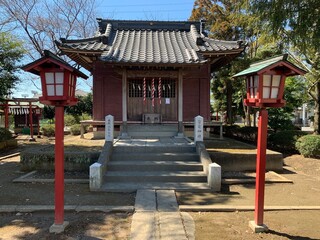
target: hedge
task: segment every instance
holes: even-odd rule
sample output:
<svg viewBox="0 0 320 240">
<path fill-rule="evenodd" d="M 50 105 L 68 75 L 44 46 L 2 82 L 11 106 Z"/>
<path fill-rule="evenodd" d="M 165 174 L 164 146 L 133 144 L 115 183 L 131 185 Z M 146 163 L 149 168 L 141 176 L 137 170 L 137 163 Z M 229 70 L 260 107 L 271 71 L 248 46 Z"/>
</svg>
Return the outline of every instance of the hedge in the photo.
<svg viewBox="0 0 320 240">
<path fill-rule="evenodd" d="M 46 124 L 42 126 L 42 131 L 44 136 L 51 137 L 55 136 L 55 125 L 53 124 Z"/>
<path fill-rule="evenodd" d="M 268 147 L 269 147 L 275 150 L 285 153 L 295 153 L 297 152 L 296 145 L 297 140 L 301 137 L 305 135 L 307 135 L 307 133 L 302 131 L 296 130 L 283 130 L 285 131 L 281 131 L 271 134 L 268 138 Z"/>
<path fill-rule="evenodd" d="M 270 130 L 268 130 L 268 148 L 274 150 L 284 153 L 297 153 L 298 151 L 296 147 L 296 143 L 299 138 L 307 134 L 308 133 L 298 130 L 287 130 L 281 131 L 274 133 Z M 257 144 L 257 139 L 258 127 L 241 127 L 237 125 L 232 125 L 230 126 L 224 126 L 225 136 L 253 144 Z"/>
<path fill-rule="evenodd" d="M 8 129 L 4 128 L 0 128 L 0 141 L 6 141 L 12 139 L 12 134 Z"/>
<path fill-rule="evenodd" d="M 75 124 L 70 127 L 70 131 L 72 135 L 80 135 L 81 131 L 81 125 L 79 124 Z"/>
<path fill-rule="evenodd" d="M 44 149 L 32 149 L 21 152 L 20 162 L 22 171 L 41 170 L 54 170 L 55 152 L 50 149 L 46 148 Z M 66 150 L 64 154 L 65 164 L 64 162 L 65 170 L 71 171 L 84 170 L 88 170 L 90 165 L 95 162 L 96 162 L 100 155 L 100 151 L 90 152 L 81 151 L 77 152 L 69 152 Z"/>
<path fill-rule="evenodd" d="M 224 126 L 225 134 L 225 136 L 237 139 L 243 141 L 252 143 L 256 143 L 257 139 L 257 135 L 258 129 L 257 127 L 248 127 L 250 126 L 241 127 L 237 125 L 233 125 L 229 126 Z"/>
<path fill-rule="evenodd" d="M 320 135 L 307 135 L 298 139 L 296 143 L 296 147 L 300 153 L 302 155 L 305 157 L 310 157 L 319 158 L 320 156 Z"/>
</svg>

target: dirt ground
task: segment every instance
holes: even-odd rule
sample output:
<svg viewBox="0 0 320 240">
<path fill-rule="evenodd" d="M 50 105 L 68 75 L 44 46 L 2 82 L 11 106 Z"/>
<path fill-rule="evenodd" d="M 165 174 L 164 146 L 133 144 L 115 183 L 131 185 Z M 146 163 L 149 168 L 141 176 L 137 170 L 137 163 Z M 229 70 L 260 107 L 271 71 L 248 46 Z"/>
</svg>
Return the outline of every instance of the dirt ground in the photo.
<svg viewBox="0 0 320 240">
<path fill-rule="evenodd" d="M 204 240 L 211 239 L 298 239 L 307 240 L 320 239 L 320 230 L 319 226 L 320 210 L 266 211 L 264 221 L 270 229 L 269 233 L 253 234 L 248 225 L 249 220 L 253 220 L 254 211 L 242 212 L 190 212 L 196 224 L 196 239 Z M 72 212 L 65 211 L 65 220 L 69 221 L 70 225 L 62 235 L 49 234 L 49 228 L 54 220 L 54 212 L 19 213 L 0 213 L 0 239 L 124 239 L 128 239 L 132 213 Z M 285 158 L 285 170 L 281 175 L 293 181 L 293 183 L 278 183 L 266 185 L 265 206 L 320 206 L 320 159 L 303 158 L 299 155 L 293 155 Z M 19 171 L 19 156 L 0 160 L 0 205 L 53 205 L 54 194 L 52 183 L 13 183 L 12 180 L 26 173 Z M 224 186 L 222 193 L 217 194 L 211 193 L 177 193 L 179 205 L 202 205 L 219 204 L 237 206 L 254 206 L 254 184 L 245 184 Z M 134 206 L 135 193 L 100 193 L 90 192 L 87 184 L 65 184 L 65 205 L 99 205 Z M 65 145 L 80 145 L 98 147 L 102 147 L 104 140 L 89 140 L 90 136 L 86 134 L 86 139 L 81 140 L 77 137 L 66 136 Z M 20 151 L 28 147 L 41 147 L 41 145 L 53 144 L 52 139 L 37 139 L 37 143 L 30 143 L 20 138 L 18 149 L 0 153 L 0 158 L 5 155 Z"/>
</svg>

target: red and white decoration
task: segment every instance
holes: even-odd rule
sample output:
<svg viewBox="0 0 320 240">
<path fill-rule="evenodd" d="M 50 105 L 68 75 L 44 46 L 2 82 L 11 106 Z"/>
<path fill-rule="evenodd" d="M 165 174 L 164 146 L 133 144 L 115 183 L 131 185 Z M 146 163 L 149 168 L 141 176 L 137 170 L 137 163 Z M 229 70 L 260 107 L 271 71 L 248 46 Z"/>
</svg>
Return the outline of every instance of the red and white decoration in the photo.
<svg viewBox="0 0 320 240">
<path fill-rule="evenodd" d="M 162 90 L 162 83 L 161 78 L 159 78 L 158 87 L 158 92 L 159 104 L 161 105 Z"/>
<path fill-rule="evenodd" d="M 143 82 L 143 101 L 145 105 L 146 102 L 146 80 L 144 77 Z"/>
<path fill-rule="evenodd" d="M 152 90 L 151 88 L 152 92 L 152 107 L 156 106 L 155 105 L 155 98 L 154 100 L 155 94 L 155 86 L 154 77 L 152 80 Z"/>
</svg>

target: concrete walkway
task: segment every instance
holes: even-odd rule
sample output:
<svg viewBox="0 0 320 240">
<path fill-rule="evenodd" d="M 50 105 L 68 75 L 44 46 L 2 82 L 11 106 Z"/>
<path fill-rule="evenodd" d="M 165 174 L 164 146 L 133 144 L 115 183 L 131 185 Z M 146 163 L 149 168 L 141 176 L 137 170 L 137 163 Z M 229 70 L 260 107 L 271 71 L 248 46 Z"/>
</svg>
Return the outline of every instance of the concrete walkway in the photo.
<svg viewBox="0 0 320 240">
<path fill-rule="evenodd" d="M 187 213 L 180 213 L 174 190 L 156 190 L 146 189 L 144 190 L 138 190 L 137 192 L 135 206 L 135 212 L 132 219 L 130 240 L 151 240 L 153 239 L 158 240 L 190 240 L 195 239 L 195 225 L 191 216 Z"/>
</svg>

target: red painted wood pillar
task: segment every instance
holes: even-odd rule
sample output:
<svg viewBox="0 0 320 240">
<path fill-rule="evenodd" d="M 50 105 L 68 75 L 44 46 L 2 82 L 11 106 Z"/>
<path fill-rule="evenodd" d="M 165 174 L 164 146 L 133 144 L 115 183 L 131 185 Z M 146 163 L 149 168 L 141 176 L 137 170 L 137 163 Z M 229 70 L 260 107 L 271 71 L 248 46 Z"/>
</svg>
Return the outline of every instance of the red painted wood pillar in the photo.
<svg viewBox="0 0 320 240">
<path fill-rule="evenodd" d="M 30 139 L 31 141 L 34 140 L 33 135 L 33 117 L 32 108 L 32 104 L 33 103 L 29 102 L 29 118 L 30 134 Z"/>
<path fill-rule="evenodd" d="M 256 181 L 255 204 L 255 224 L 261 226 L 263 225 L 264 203 L 265 180 L 266 159 L 267 139 L 268 112 L 265 108 L 261 108 L 259 115 L 258 132 L 257 152 L 256 167 Z"/>
<path fill-rule="evenodd" d="M 62 225 L 64 222 L 64 106 L 55 106 L 55 225 Z"/>
<path fill-rule="evenodd" d="M 37 115 L 37 137 L 40 138 L 40 115 L 41 114 Z"/>
</svg>

